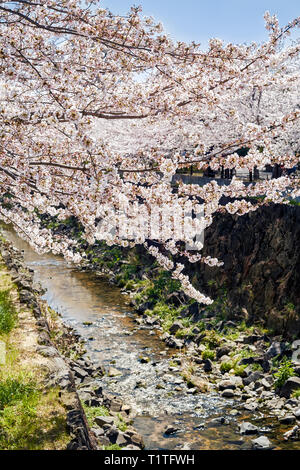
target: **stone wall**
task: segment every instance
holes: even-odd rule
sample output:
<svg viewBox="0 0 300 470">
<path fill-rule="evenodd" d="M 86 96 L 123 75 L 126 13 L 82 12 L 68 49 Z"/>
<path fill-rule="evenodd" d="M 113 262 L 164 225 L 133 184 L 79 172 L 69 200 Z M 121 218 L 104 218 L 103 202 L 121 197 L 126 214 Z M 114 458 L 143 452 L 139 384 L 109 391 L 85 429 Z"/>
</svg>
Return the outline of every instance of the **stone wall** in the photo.
<svg viewBox="0 0 300 470">
<path fill-rule="evenodd" d="M 241 217 L 226 215 L 218 215 L 213 224 L 205 233 L 204 254 L 224 260 L 224 268 L 212 268 L 199 263 L 191 267 L 190 273 L 194 282 L 206 292 L 215 297 L 217 288 L 226 288 L 228 300 L 234 310 L 238 307 L 244 307 L 247 311 L 251 320 L 263 319 L 268 326 L 281 333 L 284 331 L 292 335 L 300 335 L 300 207 L 287 205 L 270 205 Z"/>
</svg>

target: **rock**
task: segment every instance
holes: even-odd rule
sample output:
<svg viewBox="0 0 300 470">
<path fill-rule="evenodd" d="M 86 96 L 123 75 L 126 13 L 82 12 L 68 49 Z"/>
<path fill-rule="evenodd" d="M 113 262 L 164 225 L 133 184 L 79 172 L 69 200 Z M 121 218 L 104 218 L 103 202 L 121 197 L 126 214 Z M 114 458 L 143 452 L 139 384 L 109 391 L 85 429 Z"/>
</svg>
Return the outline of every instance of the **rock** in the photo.
<svg viewBox="0 0 300 470">
<path fill-rule="evenodd" d="M 228 355 L 232 350 L 233 349 L 229 346 L 225 345 L 224 346 L 217 348 L 216 352 L 216 356 L 218 360 L 224 356 Z"/>
<path fill-rule="evenodd" d="M 180 330 L 184 328 L 183 324 L 181 323 L 183 322 L 177 321 L 175 322 L 174 322 L 171 326 L 169 330 L 170 332 L 170 334 L 174 335 Z"/>
<path fill-rule="evenodd" d="M 110 427 L 106 433 L 106 437 L 109 439 L 112 444 L 116 444 L 118 438 L 120 433 L 118 429 L 113 425 L 114 426 Z M 127 442 L 126 440 L 125 445 Z"/>
<path fill-rule="evenodd" d="M 244 406 L 244 408 L 245 410 L 253 412 L 254 411 L 258 408 L 258 404 L 254 402 L 250 403 L 246 403 Z"/>
<path fill-rule="evenodd" d="M 260 383 L 265 389 L 269 390 L 273 387 L 272 386 L 264 377 L 260 382 Z"/>
<path fill-rule="evenodd" d="M 104 446 L 106 447 L 110 445 L 111 443 L 109 439 L 105 436 L 99 436 L 101 437 L 97 438 L 97 442 L 99 446 Z"/>
<path fill-rule="evenodd" d="M 222 397 L 227 398 L 234 398 L 234 394 L 233 390 L 229 389 L 227 389 L 222 392 Z"/>
<path fill-rule="evenodd" d="M 108 372 L 108 376 L 110 377 L 114 377 L 121 376 L 122 374 L 122 372 L 113 367 L 110 367 Z"/>
<path fill-rule="evenodd" d="M 75 375 L 75 377 L 79 378 L 80 379 L 83 381 L 85 378 L 89 376 L 89 375 L 84 369 L 77 367 L 75 367 L 72 369 Z"/>
<path fill-rule="evenodd" d="M 145 310 L 152 310 L 154 306 L 153 302 L 146 302 L 142 304 L 137 308 L 137 312 L 141 314 L 143 314 L 147 311 Z"/>
<path fill-rule="evenodd" d="M 175 348 L 179 349 L 183 348 L 184 344 L 183 342 L 177 339 L 170 336 L 166 338 L 165 342 L 167 346 L 171 348 Z"/>
<path fill-rule="evenodd" d="M 140 451 L 140 447 L 136 446 L 132 445 L 134 444 L 130 444 L 127 446 L 122 448 L 122 451 Z"/>
<path fill-rule="evenodd" d="M 279 422 L 284 425 L 290 425 L 295 423 L 296 419 L 296 417 L 292 415 L 287 415 L 285 416 L 284 416 L 280 418 L 279 417 Z"/>
<path fill-rule="evenodd" d="M 300 378 L 298 377 L 290 377 L 281 388 L 279 392 L 279 394 L 281 397 L 290 398 L 292 392 L 300 389 Z"/>
<path fill-rule="evenodd" d="M 269 450 L 273 448 L 273 446 L 269 440 L 266 436 L 260 436 L 260 437 L 254 440 L 252 440 L 252 445 L 253 449 L 258 450 Z"/>
<path fill-rule="evenodd" d="M 206 373 L 211 372 L 213 368 L 212 362 L 208 359 L 207 358 L 204 362 L 203 368 Z"/>
<path fill-rule="evenodd" d="M 97 428 L 93 427 L 92 429 L 91 427 L 91 431 L 95 434 L 95 436 L 98 438 L 102 436 L 104 436 L 104 430 L 100 428 Z"/>
<path fill-rule="evenodd" d="M 248 435 L 257 434 L 259 430 L 258 427 L 249 422 L 244 422 L 240 424 L 239 428 L 240 434 L 244 435 Z"/>
<path fill-rule="evenodd" d="M 149 363 L 150 362 L 150 358 L 146 356 L 140 356 L 139 359 L 139 361 L 143 364 Z"/>
<path fill-rule="evenodd" d="M 273 342 L 269 348 L 266 353 L 266 357 L 267 359 L 271 359 L 274 357 L 279 356 L 285 351 L 286 347 L 285 343 L 279 342 Z"/>
<path fill-rule="evenodd" d="M 246 386 L 263 378 L 263 374 L 259 372 L 256 371 L 256 372 L 251 373 L 248 377 L 244 378 L 243 381 L 244 386 Z"/>
<path fill-rule="evenodd" d="M 120 412 L 123 404 L 121 400 L 117 399 L 112 399 L 109 407 L 112 412 Z"/>
<path fill-rule="evenodd" d="M 243 344 L 253 344 L 260 340 L 261 338 L 260 336 L 256 335 L 252 335 L 245 337 L 243 342 L 245 343 Z"/>
<path fill-rule="evenodd" d="M 137 433 L 135 433 L 130 436 L 130 437 L 132 444 L 133 444 L 141 448 L 145 447 L 144 446 L 143 439 L 141 435 Z"/>
<path fill-rule="evenodd" d="M 252 357 L 248 357 L 250 358 L 242 358 L 238 363 L 238 365 L 250 365 L 254 363 L 254 358 Z"/>
<path fill-rule="evenodd" d="M 190 383 L 193 387 L 197 387 L 195 388 L 202 393 L 204 393 L 208 391 L 210 387 L 210 386 L 209 382 L 194 375 L 190 377 Z"/>
<path fill-rule="evenodd" d="M 232 382 L 234 381 L 228 380 L 223 380 L 219 382 L 218 386 L 220 391 L 227 390 L 235 390 L 236 388 L 236 384 Z"/>
<path fill-rule="evenodd" d="M 287 432 L 283 435 L 285 441 L 286 440 L 299 440 L 300 438 L 300 427 L 297 425 L 289 431 Z"/>
<path fill-rule="evenodd" d="M 164 433 L 166 435 L 171 435 L 177 433 L 180 429 L 174 426 L 170 425 L 169 425 L 165 428 Z"/>
<path fill-rule="evenodd" d="M 300 408 L 298 408 L 294 413 L 295 416 L 297 420 L 300 420 Z"/>
<path fill-rule="evenodd" d="M 225 417 L 216 417 L 218 418 L 214 418 L 208 422 L 208 425 L 212 425 L 213 426 L 217 425 L 221 425 L 225 424 L 226 420 L 225 421 Z"/>
<path fill-rule="evenodd" d="M 109 425 L 113 425 L 114 423 L 114 418 L 110 416 L 96 416 L 94 420 L 97 425 L 101 427 L 108 424 Z"/>
</svg>

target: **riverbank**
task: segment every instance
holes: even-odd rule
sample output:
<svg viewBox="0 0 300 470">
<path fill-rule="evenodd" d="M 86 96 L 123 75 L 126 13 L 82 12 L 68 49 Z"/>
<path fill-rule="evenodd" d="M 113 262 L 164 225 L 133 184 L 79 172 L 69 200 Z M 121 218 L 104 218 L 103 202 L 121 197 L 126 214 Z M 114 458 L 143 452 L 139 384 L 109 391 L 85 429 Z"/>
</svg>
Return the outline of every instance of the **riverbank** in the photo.
<svg viewBox="0 0 300 470">
<path fill-rule="evenodd" d="M 131 409 L 115 396 L 105 394 L 97 381 L 103 374 L 103 367 L 97 368 L 89 360 L 81 358 L 85 351 L 82 339 L 69 327 L 64 324 L 61 319 L 41 298 L 41 288 L 33 284 L 33 274 L 24 263 L 22 254 L 2 238 L 0 242 L 1 255 L 0 288 L 0 344 L 1 348 L 0 367 L 0 425 L 1 429 L 0 446 L 1 450 L 18 449 L 45 450 L 94 450 L 98 449 L 117 450 L 123 448 L 138 450 L 143 447 L 142 437 L 131 426 Z"/>
</svg>

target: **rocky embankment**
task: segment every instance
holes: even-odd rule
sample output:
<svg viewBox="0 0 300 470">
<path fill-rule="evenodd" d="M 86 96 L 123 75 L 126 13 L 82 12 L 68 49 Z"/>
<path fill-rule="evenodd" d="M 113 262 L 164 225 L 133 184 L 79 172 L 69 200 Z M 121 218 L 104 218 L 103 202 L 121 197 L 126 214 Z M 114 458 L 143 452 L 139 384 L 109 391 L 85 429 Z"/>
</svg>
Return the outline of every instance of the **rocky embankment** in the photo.
<svg viewBox="0 0 300 470">
<path fill-rule="evenodd" d="M 131 425 L 131 408 L 125 404 L 117 397 L 109 394 L 102 390 L 101 383 L 101 377 L 105 370 L 101 367 L 96 368 L 88 359 L 83 357 L 85 351 L 83 341 L 76 332 L 64 324 L 59 316 L 49 308 L 45 302 L 40 297 L 42 291 L 39 286 L 34 285 L 32 271 L 26 267 L 21 253 L 8 242 L 2 240 L 0 244 L 2 260 L 7 268 L 10 277 L 17 289 L 20 304 L 32 313 L 34 320 L 33 325 L 35 336 L 33 336 L 35 360 L 34 368 L 38 362 L 43 371 L 43 386 L 46 391 L 54 387 L 59 387 L 60 406 L 62 404 L 66 411 L 66 428 L 70 436 L 70 441 L 66 449 L 73 450 L 121 449 L 136 450 L 143 448 L 143 439 Z"/>
</svg>

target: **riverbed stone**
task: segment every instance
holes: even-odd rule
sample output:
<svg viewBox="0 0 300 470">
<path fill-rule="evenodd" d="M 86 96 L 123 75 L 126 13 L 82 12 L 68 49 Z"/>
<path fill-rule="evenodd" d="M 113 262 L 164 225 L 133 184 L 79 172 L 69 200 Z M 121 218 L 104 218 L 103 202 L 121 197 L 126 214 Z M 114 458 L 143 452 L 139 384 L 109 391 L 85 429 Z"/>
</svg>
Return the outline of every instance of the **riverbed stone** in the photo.
<svg viewBox="0 0 300 470">
<path fill-rule="evenodd" d="M 292 392 L 300 389 L 300 378 L 298 377 L 290 377 L 281 388 L 279 392 L 280 396 L 283 397 L 288 398 L 290 397 Z"/>
<path fill-rule="evenodd" d="M 257 434 L 259 431 L 258 427 L 249 422 L 242 422 L 239 426 L 239 428 L 240 434 L 245 435 Z"/>
<path fill-rule="evenodd" d="M 296 420 L 296 417 L 293 415 L 286 415 L 284 416 L 280 418 L 279 417 L 279 421 L 281 424 L 288 425 L 294 424 Z"/>
<path fill-rule="evenodd" d="M 117 369 L 113 367 L 110 367 L 108 371 L 108 376 L 114 378 L 112 377 L 117 377 L 122 375 L 122 372 Z"/>
<path fill-rule="evenodd" d="M 225 389 L 222 393 L 222 397 L 227 398 L 234 398 L 235 395 L 233 390 L 231 389 Z"/>
<path fill-rule="evenodd" d="M 254 440 L 252 440 L 252 445 L 253 449 L 258 450 L 269 450 L 273 448 L 273 446 L 269 439 L 265 436 L 260 436 L 260 437 Z"/>
<path fill-rule="evenodd" d="M 105 425 L 110 425 L 110 426 L 114 424 L 114 418 L 110 416 L 96 416 L 94 420 L 97 425 L 101 427 L 103 427 Z"/>
<path fill-rule="evenodd" d="M 236 385 L 231 379 L 227 379 L 219 382 L 218 387 L 220 391 L 229 390 L 234 390 L 236 389 Z"/>
<path fill-rule="evenodd" d="M 243 378 L 243 382 L 244 386 L 251 385 L 249 384 L 254 383 L 263 378 L 263 374 L 257 371 L 252 373 L 248 376 L 249 377 Z"/>
</svg>

